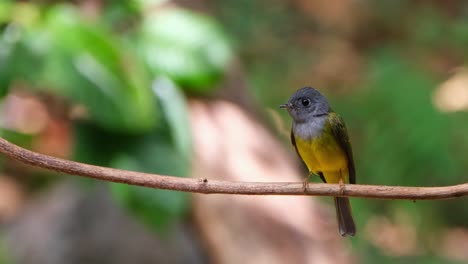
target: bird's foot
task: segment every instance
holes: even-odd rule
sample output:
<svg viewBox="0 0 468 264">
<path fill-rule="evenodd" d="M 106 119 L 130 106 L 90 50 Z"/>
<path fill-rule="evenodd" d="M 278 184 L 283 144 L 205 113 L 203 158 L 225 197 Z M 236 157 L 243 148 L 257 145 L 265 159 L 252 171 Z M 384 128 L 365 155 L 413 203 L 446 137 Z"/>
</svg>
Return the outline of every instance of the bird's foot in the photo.
<svg viewBox="0 0 468 264">
<path fill-rule="evenodd" d="M 345 186 L 342 175 L 341 174 L 341 169 L 340 171 L 340 177 L 339 182 L 340 194 L 343 195 L 345 191 Z"/>
<path fill-rule="evenodd" d="M 309 183 L 309 179 L 310 179 L 312 175 L 314 175 L 311 171 L 303 181 L 303 189 L 305 193 L 308 189 Z"/>
<path fill-rule="evenodd" d="M 309 183 L 309 179 L 310 175 L 306 177 L 303 181 L 303 191 L 306 192 L 308 188 Z"/>
</svg>

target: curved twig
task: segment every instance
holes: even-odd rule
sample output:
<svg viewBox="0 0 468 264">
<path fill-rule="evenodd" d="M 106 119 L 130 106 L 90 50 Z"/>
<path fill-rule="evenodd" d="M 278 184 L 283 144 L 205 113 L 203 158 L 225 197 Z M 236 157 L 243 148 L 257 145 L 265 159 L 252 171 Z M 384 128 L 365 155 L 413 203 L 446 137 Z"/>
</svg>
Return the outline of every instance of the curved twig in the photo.
<svg viewBox="0 0 468 264">
<path fill-rule="evenodd" d="M 343 196 L 388 199 L 427 200 L 444 199 L 468 196 L 468 183 L 442 187 L 412 187 L 365 185 L 345 185 L 344 189 L 337 184 L 310 184 L 305 192 L 302 183 L 295 183 L 279 182 L 271 183 L 249 182 L 237 182 L 202 179 L 184 178 L 122 170 L 85 164 L 53 157 L 28 150 L 15 145 L 0 137 L 0 152 L 11 158 L 27 164 L 68 174 L 108 181 L 148 187 L 158 189 L 163 189 L 197 193 L 212 194 L 273 195 L 305 195 L 328 196 Z"/>
</svg>

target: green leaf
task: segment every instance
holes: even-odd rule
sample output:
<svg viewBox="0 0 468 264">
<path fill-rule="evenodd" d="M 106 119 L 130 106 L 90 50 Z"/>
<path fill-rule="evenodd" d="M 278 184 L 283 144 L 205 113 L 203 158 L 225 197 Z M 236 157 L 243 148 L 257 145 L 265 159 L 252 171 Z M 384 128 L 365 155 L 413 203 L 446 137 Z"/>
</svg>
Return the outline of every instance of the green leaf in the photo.
<svg viewBox="0 0 468 264">
<path fill-rule="evenodd" d="M 0 30 L 0 96 L 5 95 L 11 82 L 19 79 L 23 81 L 29 82 L 31 86 L 37 85 L 40 81 L 39 77 L 43 66 L 45 46 L 43 35 L 38 34 L 42 26 L 40 9 L 37 5 L 30 3 L 18 3 L 10 5 L 0 5 L 0 9 L 6 8 L 4 15 L 1 10 L 0 13 L 0 23 L 4 22 L 5 24 L 2 30 Z"/>
<path fill-rule="evenodd" d="M 7 23 L 10 21 L 13 8 L 13 4 L 11 1 L 7 0 L 4 0 L 0 2 L 0 25 L 3 23 Z"/>
<path fill-rule="evenodd" d="M 120 34 L 129 29 L 132 29 L 134 25 L 138 20 L 141 15 L 139 7 L 139 4 L 134 1 L 130 1 L 110 0 L 111 1 L 106 1 L 106 5 L 104 9 L 101 10 L 100 16 L 100 20 L 108 25 L 113 29 Z"/>
<path fill-rule="evenodd" d="M 164 117 L 168 124 L 175 147 L 183 157 L 185 161 L 189 161 L 192 153 L 191 144 L 190 122 L 188 116 L 187 104 L 184 96 L 170 79 L 163 77 L 159 77 L 153 84 L 153 90 L 159 99 Z"/>
<path fill-rule="evenodd" d="M 215 84 L 223 75 L 229 65 L 232 58 L 232 52 L 225 35 L 214 21 L 205 16 L 200 15 L 187 11 L 175 8 L 163 9 L 157 12 L 152 13 L 144 19 L 141 30 L 141 38 L 137 40 L 139 43 L 141 54 L 146 61 L 152 72 L 156 74 L 163 73 L 167 75 L 183 88 L 189 91 L 199 93 L 207 92 L 213 89 Z"/>
<path fill-rule="evenodd" d="M 0 128 L 0 137 L 14 144 L 21 146 L 25 148 L 31 148 L 33 142 L 34 136 L 35 135 L 21 133 L 16 131 L 4 128 Z"/>
<path fill-rule="evenodd" d="M 161 231 L 174 220 L 183 216 L 187 210 L 188 204 L 188 197 L 186 193 L 164 190 L 159 190 L 122 184 L 111 184 L 111 189 L 116 199 L 132 212 L 145 223 L 157 230 Z M 185 176 L 188 171 L 188 165 L 177 151 L 169 142 L 166 136 L 159 134 L 154 134 L 147 137 L 134 146 L 128 151 L 121 151 L 111 161 L 111 167 L 144 172 L 178 176 Z"/>
<path fill-rule="evenodd" d="M 0 97 L 6 95 L 12 81 L 19 78 L 25 80 L 34 80 L 38 72 L 37 67 L 39 66 L 36 55 L 29 45 L 33 43 L 25 41 L 25 37 L 27 34 L 27 29 L 21 24 L 10 22 L 0 31 Z"/>
<path fill-rule="evenodd" d="M 154 128 L 157 120 L 156 101 L 151 90 L 151 79 L 140 61 L 123 45 L 121 41 L 105 29 L 95 24 L 88 23 L 81 18 L 76 10 L 69 6 L 59 6 L 50 10 L 48 14 L 45 29 L 51 41 L 50 53 L 47 59 L 47 64 L 44 71 L 44 80 L 57 88 L 56 90 L 76 102 L 85 105 L 92 119 L 100 125 L 108 129 L 132 132 L 143 132 Z"/>
<path fill-rule="evenodd" d="M 83 162 L 123 169 L 151 173 L 179 176 L 187 176 L 189 169 L 189 164 L 171 142 L 169 132 L 162 129 L 156 130 L 144 136 L 136 136 L 111 133 L 102 130 L 88 124 L 77 124 L 75 134 L 77 135 L 75 153 L 76 159 Z M 112 183 L 110 185 L 112 193 L 116 200 L 141 220 L 156 230 L 161 231 L 165 229 L 167 225 L 185 215 L 188 207 L 188 195 L 181 192 L 162 190 Z"/>
<path fill-rule="evenodd" d="M 185 215 L 188 208 L 188 195 L 184 193 L 165 190 L 156 190 L 148 188 L 113 183 L 111 186 L 111 190 L 113 195 L 119 203 L 120 203 L 144 223 L 158 232 L 164 232 L 169 225 L 177 219 L 179 219 Z"/>
</svg>

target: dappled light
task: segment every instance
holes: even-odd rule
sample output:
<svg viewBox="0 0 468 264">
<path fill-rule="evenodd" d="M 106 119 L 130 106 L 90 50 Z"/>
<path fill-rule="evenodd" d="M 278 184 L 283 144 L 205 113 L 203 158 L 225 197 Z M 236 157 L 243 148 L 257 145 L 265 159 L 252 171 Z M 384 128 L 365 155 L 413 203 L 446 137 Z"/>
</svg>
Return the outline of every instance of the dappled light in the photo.
<svg viewBox="0 0 468 264">
<path fill-rule="evenodd" d="M 468 111 L 468 69 L 464 68 L 458 68 L 455 72 L 449 79 L 441 84 L 435 92 L 433 96 L 434 103 L 439 110 L 445 112 Z"/>
</svg>

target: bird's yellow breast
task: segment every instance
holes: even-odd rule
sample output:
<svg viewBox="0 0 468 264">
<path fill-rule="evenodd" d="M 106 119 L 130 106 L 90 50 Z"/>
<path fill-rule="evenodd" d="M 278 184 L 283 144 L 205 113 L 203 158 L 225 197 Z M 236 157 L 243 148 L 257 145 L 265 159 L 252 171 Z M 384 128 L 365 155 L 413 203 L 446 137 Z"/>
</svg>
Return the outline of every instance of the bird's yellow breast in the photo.
<svg viewBox="0 0 468 264">
<path fill-rule="evenodd" d="M 338 183 L 341 175 L 344 182 L 348 182 L 348 167 L 346 155 L 336 140 L 331 130 L 328 122 L 327 122 L 322 132 L 319 136 L 309 139 L 303 139 L 295 136 L 296 146 L 300 156 L 310 171 L 314 173 L 322 172 L 325 178 L 328 183 Z"/>
</svg>

